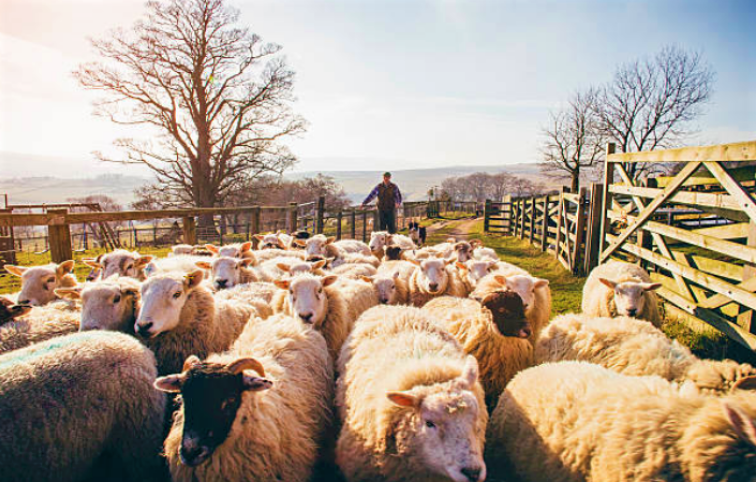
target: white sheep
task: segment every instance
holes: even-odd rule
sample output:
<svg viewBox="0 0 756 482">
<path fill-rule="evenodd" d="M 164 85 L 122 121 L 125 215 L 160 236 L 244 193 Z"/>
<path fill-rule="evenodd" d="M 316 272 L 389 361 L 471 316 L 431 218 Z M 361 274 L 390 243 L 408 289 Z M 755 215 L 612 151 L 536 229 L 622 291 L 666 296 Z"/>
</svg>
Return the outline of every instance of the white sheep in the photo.
<svg viewBox="0 0 756 482">
<path fill-rule="evenodd" d="M 466 297 L 468 293 L 460 279 L 457 270 L 448 265 L 454 261 L 450 259 L 446 260 L 430 258 L 419 262 L 416 261 L 417 267 L 413 272 L 409 279 L 408 286 L 411 304 L 417 307 L 421 307 L 432 298 L 444 295 Z"/>
<path fill-rule="evenodd" d="M 147 276 L 145 270 L 149 264 L 153 261 L 154 257 L 150 255 L 142 255 L 135 251 L 129 251 L 122 249 L 117 249 L 111 252 L 99 255 L 96 259 L 83 259 L 84 263 L 98 272 L 100 276 L 88 276 L 88 280 L 93 281 L 97 279 L 106 279 L 113 275 L 125 276 L 132 277 L 139 280 L 144 280 Z"/>
<path fill-rule="evenodd" d="M 158 363 L 159 374 L 176 373 L 181 369 L 183 361 L 192 353 L 202 357 L 228 349 L 239 335 L 254 311 L 252 306 L 232 300 L 216 300 L 203 284 L 203 271 L 198 270 L 191 274 L 175 273 L 160 274 L 149 278 L 141 286 L 141 307 L 133 329 L 155 353 Z"/>
<path fill-rule="evenodd" d="M 472 248 L 472 259 L 479 260 L 488 260 L 499 261 L 498 255 L 496 253 L 493 249 L 485 247 L 480 240 L 475 239 L 475 240 L 470 241 Z"/>
<path fill-rule="evenodd" d="M 193 356 L 188 358 L 181 373 L 158 378 L 154 384 L 161 390 L 181 393 L 182 405 L 173 420 L 173 425 L 165 442 L 165 452 L 173 480 L 177 482 L 237 480 L 256 482 L 282 481 L 303 482 L 309 481 L 318 453 L 318 445 L 330 418 L 329 402 L 333 392 L 333 374 L 327 348 L 322 336 L 296 319 L 279 315 L 266 321 L 249 325 L 229 351 L 211 356 L 203 362 Z"/>
<path fill-rule="evenodd" d="M 336 241 L 335 236 L 327 237 L 322 234 L 318 234 L 306 240 L 295 240 L 296 244 L 304 247 L 305 256 L 309 260 L 319 260 L 331 257 L 335 257 L 340 253 L 355 253 L 367 256 L 371 254 L 369 247 L 366 244 L 356 240 L 344 240 Z"/>
<path fill-rule="evenodd" d="M 372 276 L 377 274 L 377 269 L 371 265 L 365 264 L 343 264 L 332 269 L 331 272 L 335 275 L 346 278 L 359 279 Z"/>
<path fill-rule="evenodd" d="M 628 263 L 612 260 L 594 268 L 587 279 L 583 289 L 582 310 L 586 314 L 594 316 L 629 316 L 646 320 L 659 327 L 662 321 L 659 312 L 657 296 L 653 291 L 661 287 L 661 283 L 653 283 L 647 272 L 638 266 Z"/>
<path fill-rule="evenodd" d="M 370 240 L 368 246 L 371 252 L 380 260 L 384 255 L 384 251 L 387 246 L 394 245 L 406 250 L 415 250 L 417 247 L 413 241 L 408 236 L 397 234 L 391 234 L 386 231 L 376 231 L 371 233 Z"/>
<path fill-rule="evenodd" d="M 658 377 L 630 377 L 584 361 L 546 364 L 525 370 L 516 376 L 502 393 L 489 425 L 486 454 L 491 478 L 543 481 L 632 481 L 641 482 L 664 481 L 715 482 L 722 481 L 753 481 L 756 473 L 756 406 L 752 392 L 740 391 L 721 398 L 699 393 L 689 385 L 682 387 Z"/>
<path fill-rule="evenodd" d="M 398 305 L 404 305 L 409 303 L 409 293 L 407 281 L 401 277 L 401 273 L 397 270 L 391 275 L 380 273 L 371 276 L 367 276 L 360 278 L 364 281 L 372 284 L 378 297 L 379 304 Z"/>
<path fill-rule="evenodd" d="M 207 256 L 193 255 L 176 255 L 170 257 L 155 259 L 145 266 L 143 270 L 144 276 L 148 277 L 163 273 L 178 272 L 188 274 L 197 270 L 197 263 L 211 263 L 214 258 L 208 258 Z M 210 270 L 205 270 L 206 280 L 210 275 Z M 255 264 L 253 259 L 252 264 Z"/>
<path fill-rule="evenodd" d="M 205 248 L 215 256 L 222 257 L 243 258 L 254 258 L 252 250 L 252 242 L 245 242 L 241 243 L 237 243 L 218 247 L 212 244 L 206 244 Z M 187 253 L 191 255 L 195 253 Z"/>
<path fill-rule="evenodd" d="M 159 456 L 164 426 L 165 396 L 151 386 L 156 376 L 155 359 L 150 351 L 132 337 L 114 332 L 89 332 L 72 334 L 0 356 L 0 416 L 4 422 L 0 433 L 0 480 L 7 482 L 23 482 L 100 480 L 159 481 L 163 475 L 164 464 Z M 101 467 L 103 454 L 113 469 L 105 474 L 93 469 Z"/>
<path fill-rule="evenodd" d="M 478 366 L 473 356 L 467 356 L 449 333 L 433 324 L 423 311 L 410 307 L 380 306 L 367 311 L 360 317 L 352 334 L 345 344 L 339 359 L 336 403 L 342 428 L 337 442 L 336 461 L 349 482 L 380 480 L 388 482 L 416 480 L 433 481 L 482 482 L 486 477 L 486 467 L 482 457 L 487 419 L 483 391 L 478 380 Z"/>
<path fill-rule="evenodd" d="M 366 264 L 377 268 L 381 264 L 381 260 L 372 255 L 366 255 L 359 253 L 350 253 L 343 252 L 335 254 L 337 255 L 331 259 L 330 258 L 329 267 L 334 268 L 347 264 Z"/>
<path fill-rule="evenodd" d="M 548 324 L 551 314 L 552 302 L 550 289 L 548 285 L 548 280 L 534 277 L 527 273 L 504 276 L 497 271 L 480 279 L 474 291 L 470 293 L 470 297 L 479 300 L 484 299 L 488 294 L 504 290 L 511 290 L 518 294 L 523 302 L 527 318 L 531 325 L 533 331 L 530 341 L 535 343 L 542 329 Z"/>
<path fill-rule="evenodd" d="M 532 331 L 525 315 L 522 302 L 518 295 L 510 291 L 490 294 L 481 302 L 467 298 L 441 297 L 429 301 L 423 308 L 434 322 L 451 333 L 461 345 L 466 353 L 475 356 L 479 366 L 480 380 L 486 395 L 486 404 L 492 411 L 500 394 L 510 380 L 519 372 L 531 366 L 533 362 L 533 348 L 528 339 Z"/>
<path fill-rule="evenodd" d="M 259 234 L 253 235 L 258 241 L 258 250 L 276 249 L 285 250 L 290 250 L 294 241 L 293 237 L 287 234 L 278 232 L 280 233 Z"/>
<path fill-rule="evenodd" d="M 226 289 L 214 294 L 216 301 L 223 300 L 234 300 L 238 302 L 246 304 L 254 308 L 255 312 L 250 316 L 265 319 L 272 315 L 273 311 L 270 303 L 273 295 L 277 289 L 272 283 L 251 282 L 251 283 L 238 284 L 231 288 Z M 272 294 L 267 286 L 272 286 L 274 290 Z"/>
<path fill-rule="evenodd" d="M 11 265 L 5 265 L 5 270 L 15 276 L 21 277 L 22 287 L 21 292 L 9 296 L 18 304 L 23 305 L 42 306 L 57 299 L 54 290 L 60 287 L 73 287 L 77 285 L 77 280 L 73 273 L 74 260 L 69 260 L 62 263 L 31 267 L 27 267 Z"/>
<path fill-rule="evenodd" d="M 280 258 L 295 258 L 299 260 L 304 260 L 305 258 L 304 252 L 300 250 L 290 250 L 274 249 L 269 249 L 254 251 L 254 255 L 258 265 L 270 260 Z"/>
<path fill-rule="evenodd" d="M 756 369 L 748 364 L 739 364 L 729 360 L 719 361 L 698 359 L 689 349 L 670 339 L 660 330 L 646 321 L 625 317 L 610 318 L 604 317 L 593 317 L 583 314 L 565 314 L 554 318 L 538 339 L 535 349 L 535 361 L 541 363 L 574 360 L 591 362 L 627 375 L 657 375 L 668 380 L 682 382 L 690 379 L 699 389 L 720 393 L 729 391 L 735 386 L 741 386 L 756 378 Z"/>
<path fill-rule="evenodd" d="M 81 308 L 79 304 L 72 304 L 65 300 L 59 300 L 43 306 L 35 306 L 24 315 L 16 317 L 13 321 L 3 324 L 0 328 L 0 353 L 16 350 L 54 338 L 73 333 L 79 330 L 81 314 Z"/>
<path fill-rule="evenodd" d="M 169 256 L 182 255 L 191 255 L 195 253 L 195 248 L 193 245 L 185 244 L 179 244 L 171 246 L 171 253 L 169 253 Z"/>
<path fill-rule="evenodd" d="M 88 283 L 72 288 L 63 288 L 55 290 L 58 296 L 72 300 L 81 300 L 81 317 L 79 331 L 98 330 L 110 330 L 131 333 L 135 322 L 140 300 L 140 281 L 130 277 L 120 277 L 116 275 L 104 280 Z"/>
<path fill-rule="evenodd" d="M 326 274 L 323 269 L 328 261 L 322 260 L 314 262 L 305 261 L 299 258 L 282 257 L 269 260 L 262 263 L 256 268 L 258 276 L 261 280 L 270 282 L 290 276 L 302 273 L 310 273 L 322 276 Z"/>
<path fill-rule="evenodd" d="M 221 256 L 213 259 L 212 262 L 204 261 L 196 261 L 195 266 L 211 273 L 209 279 L 212 283 L 213 289 L 220 290 L 231 288 L 240 284 L 255 282 L 260 280 L 256 272 L 249 267 L 255 262 L 254 258 L 239 258 L 233 257 Z"/>
<path fill-rule="evenodd" d="M 468 292 L 472 292 L 476 288 L 479 281 L 486 276 L 495 270 L 496 266 L 496 261 L 490 260 L 481 260 L 471 259 L 463 263 L 458 261 L 454 264 L 458 269 L 460 273 L 460 277 Z"/>
</svg>

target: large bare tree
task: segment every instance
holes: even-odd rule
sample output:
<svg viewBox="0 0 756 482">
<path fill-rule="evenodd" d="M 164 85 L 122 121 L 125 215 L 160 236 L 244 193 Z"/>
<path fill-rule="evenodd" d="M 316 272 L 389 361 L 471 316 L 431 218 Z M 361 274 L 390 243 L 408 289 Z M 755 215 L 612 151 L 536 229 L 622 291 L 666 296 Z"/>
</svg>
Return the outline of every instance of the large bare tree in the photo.
<svg viewBox="0 0 756 482">
<path fill-rule="evenodd" d="M 613 79 L 601 89 L 598 110 L 605 134 L 616 143 L 620 152 L 633 152 L 680 146 L 685 138 L 696 131 L 691 123 L 703 113 L 703 108 L 713 93 L 714 73 L 699 52 L 690 52 L 675 46 L 664 47 L 655 57 L 634 61 L 620 66 L 615 73 Z M 640 177 L 648 166 L 636 164 L 627 165 L 628 174 L 633 178 Z"/>
<path fill-rule="evenodd" d="M 544 174 L 559 178 L 569 178 L 571 182 L 571 191 L 576 193 L 579 188 L 581 176 L 587 174 L 598 166 L 603 158 L 605 140 L 596 108 L 598 93 L 594 88 L 574 94 L 563 109 L 550 113 L 550 122 L 542 131 L 545 139 L 542 148 L 542 156 L 541 169 Z"/>
<path fill-rule="evenodd" d="M 151 126 L 157 134 L 152 141 L 124 138 L 116 140 L 124 155 L 119 158 L 100 158 L 110 161 L 148 166 L 157 177 L 156 185 L 171 202 L 206 207 L 221 205 L 235 183 L 269 172 L 280 173 L 295 162 L 294 156 L 279 142 L 285 137 L 303 132 L 306 123 L 291 110 L 294 73 L 279 54 L 280 46 L 264 42 L 247 28 L 237 26 L 238 12 L 226 5 L 223 0 L 166 0 L 147 2 L 147 15 L 129 30 L 116 29 L 107 38 L 91 41 L 102 61 L 81 65 L 74 74 L 84 88 L 102 91 L 106 95 L 96 103 L 96 112 L 119 124 Z M 208 226 L 213 222 L 211 217 L 200 218 L 200 225 Z"/>
</svg>

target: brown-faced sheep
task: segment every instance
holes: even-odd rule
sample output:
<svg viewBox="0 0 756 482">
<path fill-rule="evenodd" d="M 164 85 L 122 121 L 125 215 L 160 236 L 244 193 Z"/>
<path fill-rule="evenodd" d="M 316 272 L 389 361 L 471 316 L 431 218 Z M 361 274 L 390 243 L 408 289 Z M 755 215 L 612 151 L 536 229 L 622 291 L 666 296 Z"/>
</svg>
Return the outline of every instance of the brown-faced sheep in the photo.
<svg viewBox="0 0 756 482">
<path fill-rule="evenodd" d="M 465 352 L 476 357 L 480 371 L 480 380 L 486 394 L 486 403 L 490 410 L 494 408 L 498 397 L 509 381 L 519 372 L 533 364 L 533 348 L 528 339 L 532 331 L 525 315 L 523 304 L 519 296 L 511 291 L 491 293 L 481 302 L 466 298 L 442 297 L 433 299 L 423 308 L 434 322 L 451 333 L 462 346 Z"/>
<path fill-rule="evenodd" d="M 26 267 L 11 265 L 5 265 L 5 270 L 15 276 L 21 277 L 22 287 L 20 293 L 9 296 L 18 304 L 23 305 L 42 306 L 58 299 L 54 292 L 55 288 L 68 287 L 73 287 L 77 285 L 77 280 L 73 273 L 74 261 L 69 259 L 63 263 L 32 267 Z"/>
<path fill-rule="evenodd" d="M 322 336 L 296 319 L 282 314 L 265 321 L 251 323 L 228 352 L 211 356 L 202 363 L 196 356 L 188 358 L 181 374 L 157 378 L 155 386 L 169 392 L 182 392 L 182 405 L 174 419 L 172 428 L 165 442 L 165 452 L 174 482 L 243 480 L 253 482 L 285 481 L 302 482 L 309 480 L 318 452 L 318 445 L 330 418 L 329 401 L 333 392 L 333 374 L 327 348 Z"/>
<path fill-rule="evenodd" d="M 542 365 L 523 371 L 513 379 L 502 394 L 489 424 L 486 455 L 492 478 L 510 479 L 514 476 L 533 481 L 631 481 L 642 482 L 663 481 L 717 482 L 753 481 L 756 470 L 756 407 L 753 393 L 740 391 L 721 398 L 706 395 L 657 377 L 630 377 L 586 362 L 563 362 Z"/>
<path fill-rule="evenodd" d="M 348 481 L 436 481 L 479 482 L 486 479 L 486 469 L 482 456 L 487 418 L 483 391 L 478 380 L 478 368 L 474 357 L 466 355 L 451 335 L 431 322 L 427 314 L 417 308 L 407 307 L 379 306 L 365 312 L 356 324 L 355 329 L 345 344 L 338 362 L 339 374 L 336 402 L 342 426 L 337 444 L 336 460 Z"/>
<path fill-rule="evenodd" d="M 0 416 L 4 422 L 0 434 L 0 480 L 11 482 L 102 480 L 128 480 L 136 482 L 162 479 L 165 469 L 159 455 L 163 435 L 165 396 L 151 386 L 156 377 L 155 358 L 151 352 L 132 337 L 114 332 L 77 333 L 38 344 L 0 356 Z M 98 473 L 98 461 L 104 455 L 113 473 Z"/>
<path fill-rule="evenodd" d="M 216 300 L 210 292 L 202 285 L 203 273 L 200 269 L 191 274 L 169 273 L 152 276 L 141 285 L 141 308 L 133 329 L 155 353 L 158 363 L 158 374 L 175 373 L 180 371 L 184 361 L 191 353 L 206 358 L 209 354 L 221 352 L 229 348 L 242 331 L 254 310 L 250 305 L 230 300 Z"/>
<path fill-rule="evenodd" d="M 538 339 L 535 349 L 535 363 L 556 362 L 566 360 L 576 360 L 594 363 L 627 375 L 657 375 L 672 381 L 683 382 L 690 379 L 699 389 L 719 393 L 728 392 L 735 386 L 747 382 L 749 378 L 756 378 L 756 369 L 748 364 L 739 364 L 729 360 L 721 361 L 698 359 L 689 349 L 670 339 L 660 330 L 646 321 L 625 317 L 610 318 L 604 317 L 591 317 L 584 314 L 566 314 L 554 318 Z"/>
<path fill-rule="evenodd" d="M 593 269 L 585 283 L 583 290 L 582 311 L 588 315 L 605 317 L 626 316 L 647 320 L 657 327 L 661 326 L 661 317 L 659 312 L 657 296 L 653 291 L 661 287 L 661 283 L 653 283 L 647 272 L 638 266 L 628 263 L 612 260 Z"/>
<path fill-rule="evenodd" d="M 445 260 L 433 258 L 429 258 L 419 262 L 414 262 L 418 265 L 410 277 L 408 284 L 410 299 L 411 304 L 417 307 L 422 307 L 433 298 L 445 295 L 461 297 L 466 297 L 468 293 L 465 288 L 459 277 L 458 272 L 454 267 L 448 265 L 453 262 L 451 259 Z"/>
</svg>

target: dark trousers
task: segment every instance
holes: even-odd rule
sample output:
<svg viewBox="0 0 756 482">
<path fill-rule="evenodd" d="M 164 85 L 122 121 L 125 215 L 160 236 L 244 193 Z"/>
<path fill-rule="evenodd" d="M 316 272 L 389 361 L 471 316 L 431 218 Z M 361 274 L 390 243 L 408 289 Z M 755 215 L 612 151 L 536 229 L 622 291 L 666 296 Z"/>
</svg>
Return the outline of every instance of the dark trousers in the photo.
<svg viewBox="0 0 756 482">
<path fill-rule="evenodd" d="M 393 235 L 396 231 L 395 215 L 396 211 L 392 209 L 393 210 L 379 210 L 380 231 L 387 231 Z"/>
</svg>

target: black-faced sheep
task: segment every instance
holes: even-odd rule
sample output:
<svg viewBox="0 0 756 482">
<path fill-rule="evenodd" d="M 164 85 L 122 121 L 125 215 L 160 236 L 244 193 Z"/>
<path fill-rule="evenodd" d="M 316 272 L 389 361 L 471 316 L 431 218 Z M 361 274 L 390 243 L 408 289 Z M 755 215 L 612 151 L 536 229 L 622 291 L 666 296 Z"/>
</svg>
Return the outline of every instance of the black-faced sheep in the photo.
<svg viewBox="0 0 756 482">
<path fill-rule="evenodd" d="M 38 344 L 0 356 L 0 416 L 4 422 L 0 433 L 0 480 L 11 482 L 109 480 L 113 477 L 134 481 L 161 480 L 165 469 L 159 456 L 164 424 L 165 396 L 151 387 L 156 377 L 155 358 L 151 352 L 132 337 L 114 332 L 77 333 Z M 102 456 L 106 457 L 114 473 L 92 473 Z"/>
<path fill-rule="evenodd" d="M 489 424 L 486 455 L 492 478 L 508 480 L 514 476 L 533 481 L 633 481 L 640 482 L 665 481 L 715 482 L 753 481 L 756 473 L 756 407 L 753 394 L 743 391 L 720 397 L 703 394 L 688 386 L 682 387 L 658 377 L 630 377 L 586 362 L 564 362 L 541 365 L 522 372 L 513 379 L 502 394 Z"/>
<path fill-rule="evenodd" d="M 661 323 L 657 297 L 653 291 L 661 287 L 661 283 L 653 283 L 647 272 L 638 266 L 628 263 L 612 260 L 593 269 L 585 283 L 583 290 L 582 311 L 588 315 L 608 317 L 621 316 L 628 316 L 646 320 L 659 327 Z"/>
<path fill-rule="evenodd" d="M 336 402 L 342 426 L 337 445 L 336 460 L 348 481 L 436 481 L 479 482 L 486 479 L 486 469 L 482 456 L 487 418 L 483 391 L 478 380 L 478 368 L 474 357 L 466 355 L 451 335 L 431 322 L 427 314 L 417 308 L 407 307 L 380 306 L 367 311 L 361 316 L 340 355 Z"/>
<path fill-rule="evenodd" d="M 15 276 L 21 277 L 22 287 L 21 291 L 15 295 L 10 296 L 15 299 L 16 303 L 22 305 L 42 306 L 58 299 L 54 292 L 55 288 L 68 287 L 73 287 L 77 285 L 77 279 L 73 274 L 74 260 L 69 260 L 62 263 L 31 267 L 26 267 L 11 265 L 5 265 L 5 270 Z"/>
<path fill-rule="evenodd" d="M 196 356 L 188 358 L 181 373 L 160 378 L 155 381 L 156 387 L 169 392 L 182 392 L 182 405 L 174 419 L 173 426 L 165 442 L 165 452 L 174 481 L 220 481 L 243 480 L 254 482 L 284 481 L 303 482 L 309 480 L 318 452 L 318 445 L 330 417 L 328 401 L 333 397 L 333 374 L 327 348 L 322 336 L 293 317 L 279 315 L 266 321 L 251 323 L 228 352 L 211 356 L 202 363 Z"/>
</svg>

